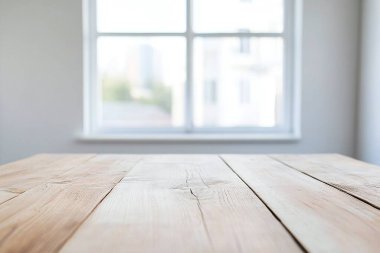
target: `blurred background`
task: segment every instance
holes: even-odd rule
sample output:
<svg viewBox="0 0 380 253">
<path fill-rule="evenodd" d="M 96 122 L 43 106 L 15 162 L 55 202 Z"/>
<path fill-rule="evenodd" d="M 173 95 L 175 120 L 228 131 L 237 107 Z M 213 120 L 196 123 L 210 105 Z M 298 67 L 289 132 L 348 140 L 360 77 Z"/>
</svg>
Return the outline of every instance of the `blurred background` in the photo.
<svg viewBox="0 0 380 253">
<path fill-rule="evenodd" d="M 96 0 L 96 33 L 102 35 L 96 38 L 96 48 L 92 52 L 98 59 L 91 68 L 94 101 L 89 113 L 84 107 L 89 91 L 86 87 L 86 58 L 83 15 L 86 5 L 77 0 L 0 0 L 0 163 L 5 163 L 38 153 L 265 153 L 340 153 L 380 165 L 380 33 L 380 0 L 302 0 L 300 41 L 292 51 L 299 51 L 301 56 L 299 69 L 300 93 L 299 135 L 292 138 L 222 138 L 232 129 L 256 129 L 268 131 L 284 128 L 291 117 L 286 100 L 286 54 L 289 43 L 285 36 L 287 24 L 284 17 L 288 0 L 239 0 L 207 1 L 193 0 L 192 28 L 196 36 L 191 39 L 191 52 L 188 48 L 189 39 L 187 32 L 186 1 L 166 0 L 162 1 Z M 131 140 L 116 137 L 128 130 L 177 133 L 192 131 L 219 133 L 216 137 L 187 140 L 183 138 L 144 138 Z M 92 114 L 90 121 L 105 133 L 117 134 L 107 138 L 83 138 L 86 113 Z M 213 36 L 224 33 L 239 33 L 235 36 Z M 190 93 L 187 84 L 190 76 L 192 83 Z"/>
</svg>

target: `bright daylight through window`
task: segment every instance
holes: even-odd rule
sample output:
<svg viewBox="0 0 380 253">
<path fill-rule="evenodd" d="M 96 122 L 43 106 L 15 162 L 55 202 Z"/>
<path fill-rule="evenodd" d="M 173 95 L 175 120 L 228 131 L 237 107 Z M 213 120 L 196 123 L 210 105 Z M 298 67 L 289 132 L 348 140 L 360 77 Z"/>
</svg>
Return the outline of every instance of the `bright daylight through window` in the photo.
<svg viewBox="0 0 380 253">
<path fill-rule="evenodd" d="M 88 84 L 87 125 L 90 132 L 102 134 L 161 133 L 204 134 L 224 133 L 249 134 L 276 134 L 292 133 L 294 126 L 294 0 L 98 0 L 88 2 L 86 7 L 88 11 L 86 42 L 87 51 L 86 64 Z"/>
</svg>

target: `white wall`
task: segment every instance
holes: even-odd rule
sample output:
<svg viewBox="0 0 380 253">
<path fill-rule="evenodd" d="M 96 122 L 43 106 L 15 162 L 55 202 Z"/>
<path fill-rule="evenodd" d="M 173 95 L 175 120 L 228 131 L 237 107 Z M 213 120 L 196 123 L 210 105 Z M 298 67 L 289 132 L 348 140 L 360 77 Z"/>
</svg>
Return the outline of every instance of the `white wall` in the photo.
<svg viewBox="0 0 380 253">
<path fill-rule="evenodd" d="M 82 83 L 81 0 L 0 0 L 0 158 L 3 163 L 41 152 L 79 152 L 176 153 L 250 153 L 277 152 L 281 153 L 306 152 L 337 152 L 349 155 L 354 155 L 356 107 L 356 91 L 358 75 L 357 71 L 360 11 L 360 0 L 304 0 L 304 24 L 302 124 L 303 138 L 300 142 L 234 143 L 198 143 L 190 145 L 185 143 L 85 143 L 76 140 L 76 136 L 82 129 Z"/>
<path fill-rule="evenodd" d="M 380 164 L 380 0 L 364 0 L 362 8 L 363 9 L 362 34 L 362 60 L 361 73 L 359 122 L 358 141 L 358 154 L 360 158 L 369 162 Z"/>
</svg>

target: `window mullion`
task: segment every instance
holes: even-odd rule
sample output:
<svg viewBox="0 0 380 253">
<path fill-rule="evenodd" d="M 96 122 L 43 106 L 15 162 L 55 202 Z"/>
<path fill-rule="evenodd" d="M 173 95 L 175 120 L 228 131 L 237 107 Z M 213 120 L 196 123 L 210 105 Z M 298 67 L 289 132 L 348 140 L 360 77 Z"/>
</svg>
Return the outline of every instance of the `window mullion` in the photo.
<svg viewBox="0 0 380 253">
<path fill-rule="evenodd" d="M 194 36 L 199 37 L 209 37 L 214 38 L 223 37 L 221 38 L 228 37 L 257 37 L 262 38 L 260 37 L 267 38 L 271 38 L 284 37 L 285 35 L 285 33 L 261 33 L 248 32 L 244 33 L 194 33 Z"/>
<path fill-rule="evenodd" d="M 89 28 L 89 41 L 90 39 L 89 48 L 89 54 L 88 59 L 90 63 L 89 68 L 90 76 L 89 78 L 90 84 L 91 97 L 89 101 L 90 107 L 91 119 L 90 123 L 91 127 L 91 131 L 98 129 L 100 120 L 101 110 L 101 91 L 100 86 L 98 80 L 98 75 L 97 62 L 98 64 L 97 43 L 97 5 L 92 1 L 87 1 L 90 9 L 89 24 L 88 30 Z"/>
<path fill-rule="evenodd" d="M 192 23 L 193 16 L 192 9 L 192 0 L 186 0 L 187 4 L 186 9 L 187 18 L 186 23 L 186 41 L 187 45 L 186 54 L 186 81 L 187 79 L 185 90 L 185 131 L 189 133 L 193 131 L 193 115 L 194 111 L 193 106 L 193 49 L 194 51 L 193 41 L 194 37 Z"/>
<path fill-rule="evenodd" d="M 145 32 L 141 33 L 135 33 L 117 32 L 98 32 L 97 35 L 98 36 L 120 37 L 156 37 L 154 36 L 161 37 L 173 37 L 178 36 L 178 37 L 182 36 L 186 36 L 186 33 L 162 33 L 158 32 L 148 33 Z"/>
</svg>

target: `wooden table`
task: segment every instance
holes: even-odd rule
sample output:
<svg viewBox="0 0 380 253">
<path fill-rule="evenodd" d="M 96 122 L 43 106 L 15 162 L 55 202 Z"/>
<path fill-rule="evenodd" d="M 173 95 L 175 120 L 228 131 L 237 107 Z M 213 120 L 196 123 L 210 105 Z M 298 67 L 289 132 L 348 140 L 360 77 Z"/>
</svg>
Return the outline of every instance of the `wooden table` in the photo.
<svg viewBox="0 0 380 253">
<path fill-rule="evenodd" d="M 0 252 L 133 252 L 183 253 L 216 252 L 380 252 L 380 168 L 340 155 L 179 155 L 152 156 L 116 155 L 39 155 L 0 167 Z"/>
</svg>

